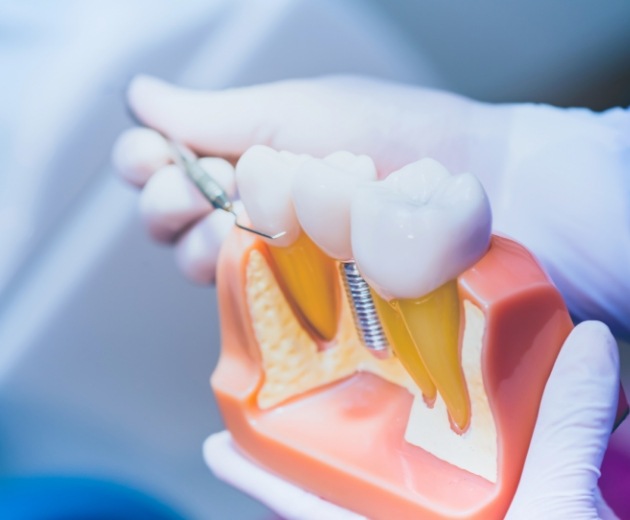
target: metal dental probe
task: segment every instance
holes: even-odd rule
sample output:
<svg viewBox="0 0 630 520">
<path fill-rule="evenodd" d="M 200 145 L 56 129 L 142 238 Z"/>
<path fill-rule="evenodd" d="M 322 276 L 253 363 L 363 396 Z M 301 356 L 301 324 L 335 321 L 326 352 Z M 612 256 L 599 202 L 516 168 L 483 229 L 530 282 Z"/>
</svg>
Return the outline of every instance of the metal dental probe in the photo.
<svg viewBox="0 0 630 520">
<path fill-rule="evenodd" d="M 168 140 L 171 147 L 175 154 L 176 161 L 190 179 L 215 209 L 219 209 L 231 213 L 235 218 L 235 224 L 238 228 L 262 237 L 273 240 L 281 237 L 287 233 L 285 231 L 272 235 L 247 227 L 238 222 L 238 216 L 234 209 L 234 205 L 230 200 L 225 191 L 214 179 L 209 172 L 204 169 L 199 163 L 194 153 L 187 148 L 172 141 Z"/>
<path fill-rule="evenodd" d="M 154 128 L 145 126 L 147 128 L 159 134 L 166 140 L 174 154 L 176 162 L 214 208 L 231 213 L 235 218 L 235 223 L 236 227 L 261 237 L 273 240 L 281 237 L 285 235 L 285 231 L 272 235 L 253 229 L 243 225 L 238 222 L 238 216 L 233 205 L 224 189 L 215 181 L 211 174 L 199 165 L 197 157 L 189 148 L 172 140 L 164 133 Z M 143 122 L 139 119 L 130 107 L 126 105 L 128 116 L 139 125 L 144 126 Z"/>
<path fill-rule="evenodd" d="M 345 288 L 349 301 L 357 331 L 364 345 L 375 357 L 382 359 L 390 356 L 388 342 L 385 335 L 371 294 L 370 287 L 360 274 L 355 262 L 341 262 L 340 268 Z"/>
</svg>

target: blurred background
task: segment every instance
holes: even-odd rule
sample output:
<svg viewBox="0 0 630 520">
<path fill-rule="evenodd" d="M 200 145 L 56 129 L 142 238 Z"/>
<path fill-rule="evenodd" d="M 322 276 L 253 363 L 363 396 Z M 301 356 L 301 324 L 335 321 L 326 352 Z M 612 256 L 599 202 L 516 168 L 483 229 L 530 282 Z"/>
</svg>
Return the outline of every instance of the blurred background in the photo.
<svg viewBox="0 0 630 520">
<path fill-rule="evenodd" d="M 136 488 L 170 505 L 188 519 L 270 519 L 270 512 L 215 479 L 204 465 L 200 449 L 206 436 L 223 428 L 208 382 L 220 349 L 215 289 L 190 285 L 177 271 L 171 251 L 149 242 L 136 212 L 137 193 L 117 179 L 109 164 L 109 152 L 117 135 L 132 124 L 125 111 L 124 91 L 132 75 L 143 72 L 189 87 L 216 88 L 332 73 L 358 73 L 451 90 L 482 100 L 500 102 L 532 101 L 600 109 L 630 104 L 630 2 L 614 0 L 605 3 L 535 0 L 529 2 L 402 0 L 216 0 L 38 1 L 0 3 L 0 68 L 2 72 L 0 112 L 0 476 L 69 475 L 97 478 Z M 630 457 L 630 431 L 627 423 L 613 438 Z M 630 388 L 630 346 L 622 347 L 626 388 Z"/>
</svg>

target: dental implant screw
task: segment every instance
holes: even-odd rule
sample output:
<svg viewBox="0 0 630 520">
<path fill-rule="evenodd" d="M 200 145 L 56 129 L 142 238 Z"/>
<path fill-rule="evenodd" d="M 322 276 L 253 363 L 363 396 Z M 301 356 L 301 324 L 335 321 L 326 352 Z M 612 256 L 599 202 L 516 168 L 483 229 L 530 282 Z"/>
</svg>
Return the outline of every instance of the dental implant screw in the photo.
<svg viewBox="0 0 630 520">
<path fill-rule="evenodd" d="M 375 357 L 382 359 L 389 356 L 389 347 L 370 291 L 370 287 L 360 274 L 355 262 L 341 262 L 341 272 L 351 308 L 356 328 L 360 338 L 365 346 Z"/>
</svg>

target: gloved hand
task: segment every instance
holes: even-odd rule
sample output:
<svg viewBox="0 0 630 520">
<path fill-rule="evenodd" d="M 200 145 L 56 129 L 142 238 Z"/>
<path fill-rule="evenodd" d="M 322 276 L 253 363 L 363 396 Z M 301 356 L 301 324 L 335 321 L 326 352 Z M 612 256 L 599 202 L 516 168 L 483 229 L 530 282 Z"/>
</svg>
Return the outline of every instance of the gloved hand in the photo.
<svg viewBox="0 0 630 520">
<path fill-rule="evenodd" d="M 514 237 L 533 251 L 544 264 L 576 317 L 603 319 L 616 333 L 630 336 L 630 229 L 630 114 L 620 109 L 601 114 L 533 105 L 487 105 L 444 93 L 355 78 L 348 77 L 293 81 L 217 92 L 190 92 L 147 78 L 136 78 L 129 91 L 129 104 L 141 121 L 203 154 L 235 159 L 254 143 L 319 156 L 343 149 L 372 156 L 382 176 L 403 165 L 426 156 L 436 158 L 454 172 L 470 171 L 481 179 L 492 203 L 495 229 Z M 588 323 L 577 328 L 565 346 L 548 385 L 523 477 L 510 514 L 514 517 L 573 518 L 608 514 L 596 486 L 602 455 L 608 439 L 616 404 L 618 364 L 615 342 L 602 324 Z M 144 188 L 140 204 L 151 234 L 161 240 L 174 241 L 180 266 L 191 279 L 203 282 L 212 282 L 220 243 L 232 224 L 232 216 L 213 211 L 178 169 L 169 165 L 169 150 L 161 136 L 147 129 L 134 129 L 121 136 L 113 157 L 124 177 Z M 208 449 L 221 477 L 226 478 L 291 517 L 292 513 L 281 507 L 296 489 L 267 475 L 275 483 L 269 488 L 238 473 L 230 477 L 230 468 L 219 461 L 229 451 Z M 216 173 L 226 189 L 234 191 L 233 171 L 228 163 L 213 158 Z M 299 512 L 294 518 L 310 518 Z"/>
<path fill-rule="evenodd" d="M 618 352 L 616 342 L 606 327 L 598 322 L 584 322 L 576 327 L 563 346 L 546 387 L 534 433 L 519 486 L 507 516 L 510 520 L 617 518 L 602 499 L 597 484 L 599 470 L 615 416 L 618 387 Z M 364 517 L 338 507 L 304 491 L 261 469 L 239 453 L 232 443 L 228 432 L 221 432 L 209 438 L 204 447 L 204 455 L 208 464 L 216 476 L 259 500 L 288 520 L 358 520 Z"/>
<path fill-rule="evenodd" d="M 266 144 L 278 149 L 321 156 L 341 149 L 372 156 L 382 176 L 408 163 L 429 155 L 455 172 L 469 171 L 481 179 L 492 203 L 495 229 L 516 238 L 538 256 L 565 298 L 570 310 L 579 319 L 598 319 L 608 324 L 616 335 L 630 336 L 630 190 L 630 112 L 618 109 L 599 114 L 579 109 L 560 109 L 539 105 L 486 105 L 441 92 L 352 77 L 292 81 L 216 92 L 186 91 L 146 77 L 138 77 L 129 89 L 129 105 L 142 122 L 192 147 L 197 153 L 235 159 L 253 144 Z M 144 188 L 140 203 L 151 233 L 158 239 L 175 241 L 179 265 L 192 280 L 212 282 L 218 248 L 233 219 L 219 212 L 210 215 L 210 208 L 177 169 L 167 165 L 170 152 L 159 135 L 137 128 L 122 135 L 114 151 L 114 160 L 124 177 Z M 234 190 L 229 164 L 221 162 L 214 171 L 230 190 Z"/>
</svg>

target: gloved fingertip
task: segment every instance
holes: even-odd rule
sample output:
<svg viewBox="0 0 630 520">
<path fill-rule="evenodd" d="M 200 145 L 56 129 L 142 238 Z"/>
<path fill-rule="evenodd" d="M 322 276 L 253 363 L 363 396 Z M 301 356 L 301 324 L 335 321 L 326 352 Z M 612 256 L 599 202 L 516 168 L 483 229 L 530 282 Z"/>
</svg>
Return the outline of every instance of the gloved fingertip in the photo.
<svg viewBox="0 0 630 520">
<path fill-rule="evenodd" d="M 138 96 L 142 96 L 156 91 L 163 92 L 174 88 L 167 82 L 154 76 L 143 74 L 138 74 L 132 78 L 127 89 L 128 99 L 132 102 L 138 98 Z"/>
<path fill-rule="evenodd" d="M 158 133 L 146 128 L 132 128 L 122 133 L 117 140 L 112 148 L 111 159 L 113 166 L 124 180 L 136 186 L 141 187 L 145 185 L 153 173 L 171 161 L 171 150 L 164 138 Z"/>
<path fill-rule="evenodd" d="M 603 323 L 599 321 L 584 321 L 576 326 L 567 339 L 564 350 L 570 350 L 574 359 L 588 368 L 591 374 L 596 374 L 605 379 L 610 379 L 611 374 L 617 374 L 619 363 L 619 355 L 616 341 L 609 328 Z"/>
<path fill-rule="evenodd" d="M 151 237 L 158 241 L 169 243 L 176 239 L 181 233 L 213 209 L 176 165 L 171 164 L 160 169 L 151 176 L 140 194 L 139 201 L 139 210 L 146 227 Z"/>
<path fill-rule="evenodd" d="M 205 157 L 200 159 L 199 158 L 199 163 L 225 191 L 228 197 L 233 200 L 237 193 L 237 188 L 235 178 L 235 167 L 223 158 L 215 157 Z"/>
<path fill-rule="evenodd" d="M 609 327 L 601 321 L 590 320 L 588 321 L 584 321 L 575 326 L 575 330 L 581 331 L 580 334 L 591 334 L 593 338 L 598 337 L 602 340 L 607 341 L 612 340 L 614 343 L 614 338 L 611 333 Z"/>
<path fill-rule="evenodd" d="M 189 280 L 197 284 L 204 285 L 211 284 L 215 281 L 217 262 L 221 245 L 233 226 L 233 215 L 220 211 L 216 211 L 205 217 L 197 223 L 180 238 L 175 248 L 176 260 L 180 269 Z"/>
<path fill-rule="evenodd" d="M 127 107 L 132 118 L 139 123 L 151 125 L 149 114 L 159 104 L 160 100 L 172 93 L 176 89 L 172 85 L 160 79 L 149 75 L 139 74 L 132 79 L 127 89 Z"/>
<path fill-rule="evenodd" d="M 203 445 L 203 455 L 206 463 L 214 474 L 219 478 L 226 479 L 225 474 L 226 470 L 233 469 L 234 465 L 233 454 L 235 449 L 233 445 L 232 437 L 229 431 L 225 430 L 214 434 L 207 438 Z"/>
</svg>

